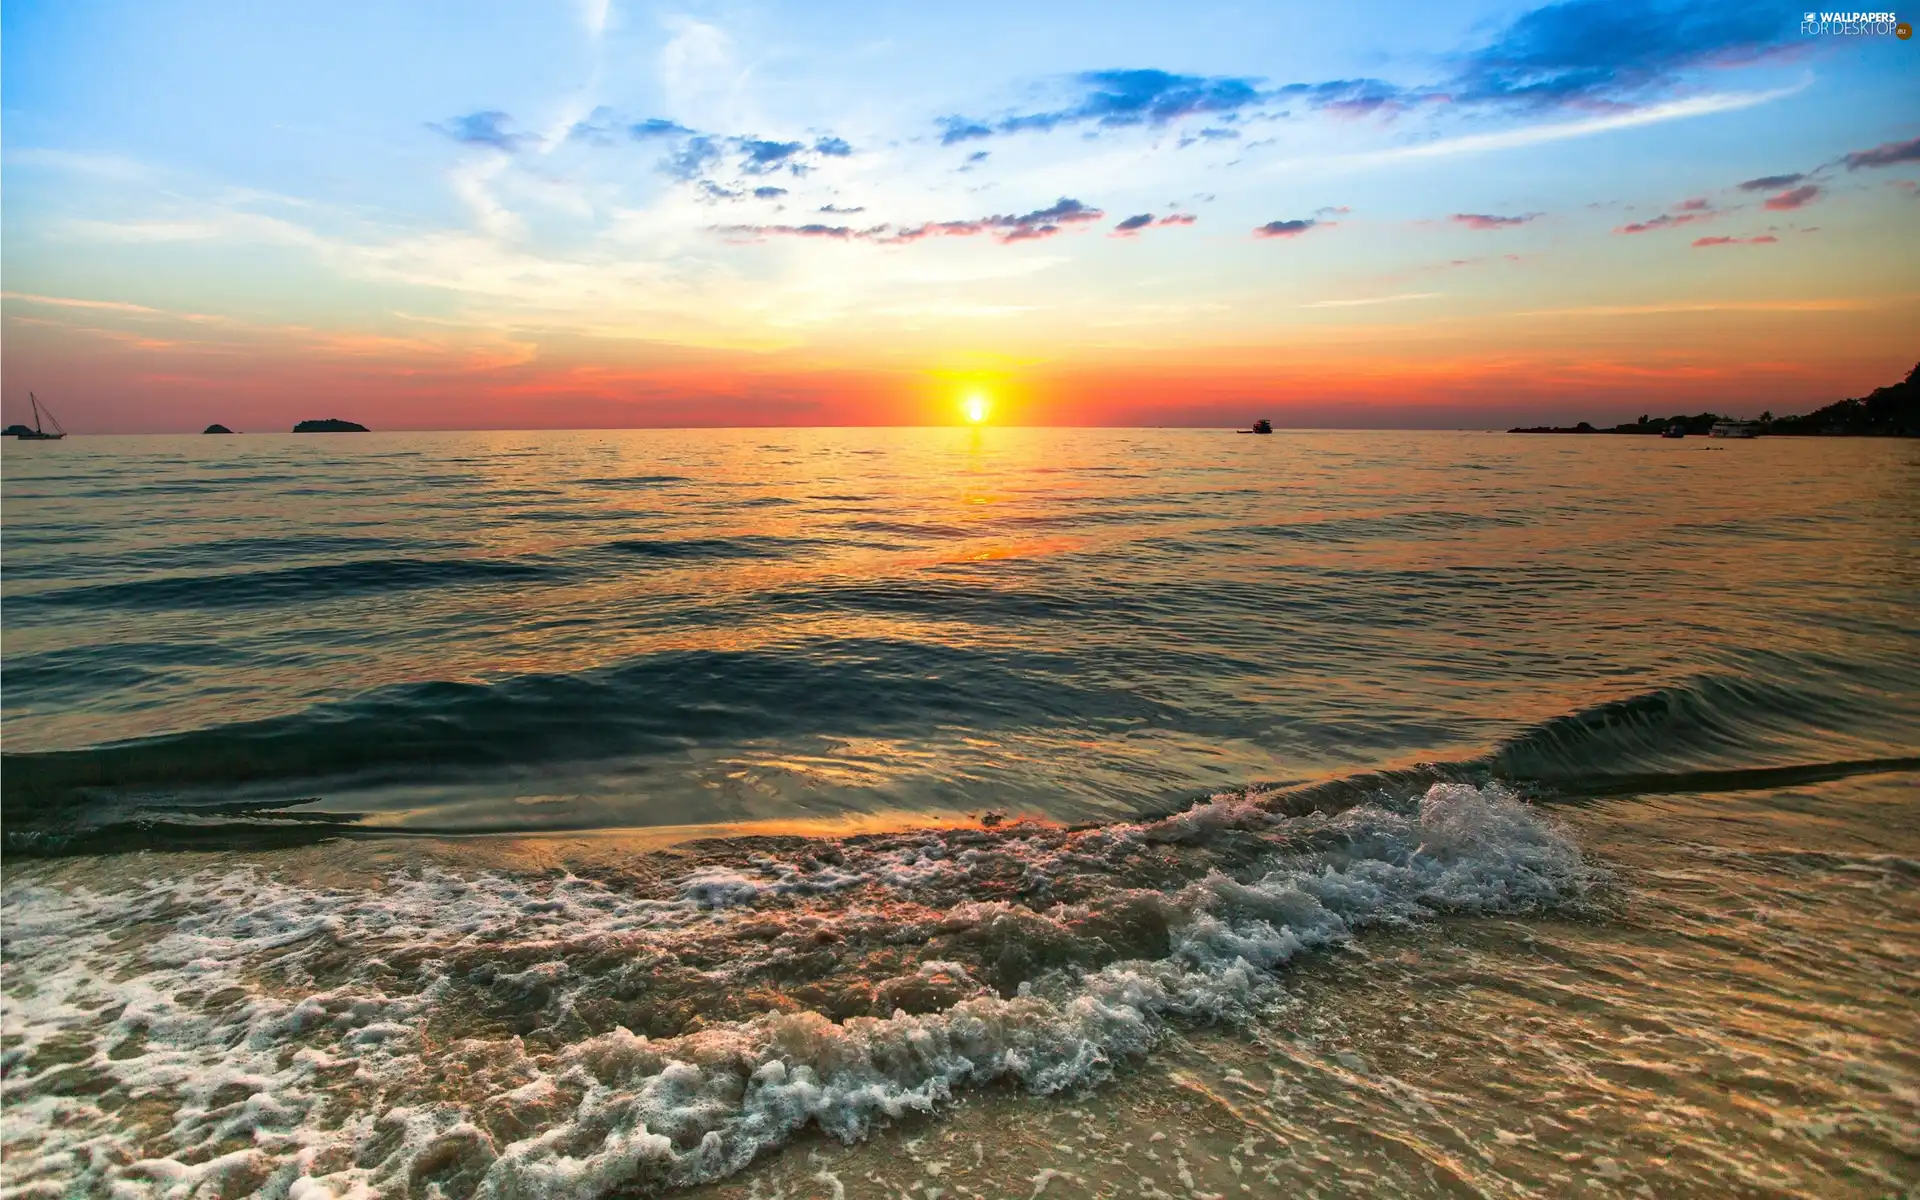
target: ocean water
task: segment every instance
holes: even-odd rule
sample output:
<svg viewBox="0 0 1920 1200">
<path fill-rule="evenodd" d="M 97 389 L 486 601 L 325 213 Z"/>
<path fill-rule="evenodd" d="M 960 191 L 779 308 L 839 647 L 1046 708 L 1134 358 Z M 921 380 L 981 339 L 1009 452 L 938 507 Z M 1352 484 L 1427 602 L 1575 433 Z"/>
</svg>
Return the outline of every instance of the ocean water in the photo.
<svg viewBox="0 0 1920 1200">
<path fill-rule="evenodd" d="M 744 1196 L 1325 1193 L 1904 1195 L 1920 1181 L 1920 447 L 1889 440 L 1536 438 L 1486 434 L 981 429 L 95 438 L 5 446 L 0 543 L 0 716 L 4 716 L 0 1194 L 594 1196 L 704 1187 Z"/>
</svg>

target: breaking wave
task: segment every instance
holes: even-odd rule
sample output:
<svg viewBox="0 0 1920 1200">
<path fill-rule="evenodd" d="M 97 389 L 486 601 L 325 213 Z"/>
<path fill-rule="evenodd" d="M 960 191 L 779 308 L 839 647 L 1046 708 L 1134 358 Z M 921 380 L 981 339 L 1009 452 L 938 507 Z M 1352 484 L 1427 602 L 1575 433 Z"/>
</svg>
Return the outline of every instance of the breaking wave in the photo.
<svg viewBox="0 0 1920 1200">
<path fill-rule="evenodd" d="M 1281 968 L 1302 954 L 1342 945 L 1366 929 L 1457 915 L 1517 915 L 1583 907 L 1601 880 L 1565 833 L 1502 787 L 1446 783 L 1336 811 L 1290 815 L 1285 796 L 1255 789 L 1222 794 L 1166 819 L 1075 830 L 1029 822 L 837 839 L 735 839 L 653 853 L 605 880 L 439 872 L 395 876 L 376 890 L 330 890 L 283 883 L 255 870 L 150 880 L 110 893 L 9 877 L 4 951 L 12 971 L 34 981 L 6 1005 L 4 1066 L 14 1132 L 5 1170 L 8 1196 L 104 1191 L 315 1197 L 395 1192 L 492 1197 L 593 1196 L 670 1188 L 724 1177 L 811 1126 L 850 1141 L 901 1115 L 936 1112 L 962 1089 L 1003 1081 L 1043 1095 L 1093 1084 L 1147 1053 L 1173 1022 L 1244 1021 L 1279 995 Z"/>
</svg>

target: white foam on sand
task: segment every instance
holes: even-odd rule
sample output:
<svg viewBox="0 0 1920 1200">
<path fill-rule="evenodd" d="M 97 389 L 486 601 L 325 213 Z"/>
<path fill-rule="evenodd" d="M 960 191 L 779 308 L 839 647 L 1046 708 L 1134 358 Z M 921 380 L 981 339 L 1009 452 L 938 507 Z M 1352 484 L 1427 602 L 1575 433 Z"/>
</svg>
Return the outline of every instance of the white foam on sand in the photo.
<svg viewBox="0 0 1920 1200">
<path fill-rule="evenodd" d="M 1594 879 L 1571 840 L 1501 788 L 1437 784 L 1415 803 L 1288 819 L 1258 808 L 1259 794 L 1224 796 L 1167 821 L 1089 831 L 1075 850 L 1032 846 L 1032 874 L 1044 877 L 1048 856 L 1213 836 L 1221 830 L 1296 825 L 1324 848 L 1276 855 L 1238 879 L 1215 874 L 1155 898 L 1172 920 L 1168 955 L 1040 974 L 1003 997 L 957 962 L 921 961 L 917 977 L 963 999 L 936 1011 L 833 1021 L 816 1012 L 783 1012 L 658 1041 L 622 1029 L 531 1049 L 517 1037 L 458 1038 L 451 959 L 514 948 L 513 967 L 486 975 L 496 995 L 523 996 L 565 1016 L 580 954 L 638 953 L 733 922 L 765 921 L 755 904 L 808 896 L 807 926 L 873 919 L 839 892 L 866 887 L 905 891 L 966 878 L 967 856 L 931 846 L 804 868 L 769 859 L 689 874 L 672 900 L 636 899 L 583 879 L 396 877 L 378 891 L 302 889 L 254 871 L 156 882 L 114 894 L 21 883 L 4 891 L 6 1131 L 0 1195 L 261 1195 L 302 1200 L 401 1192 L 510 1197 L 596 1196 L 722 1178 L 809 1125 L 850 1140 L 897 1116 L 938 1110 L 958 1089 L 1004 1079 L 1043 1095 L 1090 1084 L 1149 1051 L 1169 1019 L 1242 1019 L 1275 995 L 1276 969 L 1301 952 L 1343 944 L 1365 927 L 1461 914 L 1523 914 L 1581 902 Z M 954 907 L 942 928 L 1052 920 L 1014 903 L 991 901 Z"/>
</svg>

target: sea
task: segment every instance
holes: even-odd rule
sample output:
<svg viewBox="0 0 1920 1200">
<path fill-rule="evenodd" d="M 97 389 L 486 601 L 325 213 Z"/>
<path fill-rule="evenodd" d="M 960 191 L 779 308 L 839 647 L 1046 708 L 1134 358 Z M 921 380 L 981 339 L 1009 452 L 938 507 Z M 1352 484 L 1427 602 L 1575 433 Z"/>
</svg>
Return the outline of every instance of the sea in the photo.
<svg viewBox="0 0 1920 1200">
<path fill-rule="evenodd" d="M 1476 433 L 982 428 L 105 436 L 6 444 L 0 463 L 0 1197 L 719 1197 L 1738 1196 L 1920 1196 L 1920 444 L 1904 439 L 1552 437 Z"/>
</svg>

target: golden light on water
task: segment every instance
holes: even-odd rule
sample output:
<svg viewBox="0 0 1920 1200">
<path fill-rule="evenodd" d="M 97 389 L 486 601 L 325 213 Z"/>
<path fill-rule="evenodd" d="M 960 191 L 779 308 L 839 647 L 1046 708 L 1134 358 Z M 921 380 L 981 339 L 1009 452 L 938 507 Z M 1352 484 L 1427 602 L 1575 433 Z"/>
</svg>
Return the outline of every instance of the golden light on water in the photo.
<svg viewBox="0 0 1920 1200">
<path fill-rule="evenodd" d="M 962 403 L 962 412 L 967 422 L 975 425 L 985 423 L 990 411 L 990 405 L 985 395 L 974 393 L 965 398 Z"/>
</svg>

